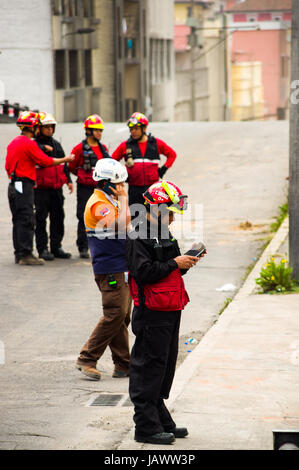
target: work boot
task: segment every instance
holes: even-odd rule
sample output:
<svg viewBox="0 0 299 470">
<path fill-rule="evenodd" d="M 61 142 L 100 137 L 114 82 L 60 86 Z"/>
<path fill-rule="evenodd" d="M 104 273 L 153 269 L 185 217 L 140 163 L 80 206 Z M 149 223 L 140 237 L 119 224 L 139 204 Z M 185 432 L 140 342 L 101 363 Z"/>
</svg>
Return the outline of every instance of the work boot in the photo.
<svg viewBox="0 0 299 470">
<path fill-rule="evenodd" d="M 187 436 L 188 435 L 188 431 L 187 428 L 183 427 L 179 428 L 175 427 L 176 428 L 169 429 L 165 429 L 166 432 L 170 432 L 170 433 L 174 434 L 175 438 L 183 438 Z"/>
<path fill-rule="evenodd" d="M 58 248 L 57 250 L 53 251 L 52 252 L 55 258 L 69 259 L 72 256 L 71 253 L 69 253 L 65 252 L 62 248 Z"/>
<path fill-rule="evenodd" d="M 139 442 L 155 444 L 160 444 L 164 445 L 173 443 L 175 441 L 175 437 L 173 433 L 160 432 L 162 433 L 157 433 L 153 435 L 147 436 L 145 436 L 139 435 L 135 433 L 135 441 Z"/>
<path fill-rule="evenodd" d="M 94 380 L 100 380 L 101 378 L 101 373 L 94 367 L 87 365 L 83 365 L 77 362 L 76 364 L 76 368 L 82 372 L 85 375 L 90 378 Z"/>
<path fill-rule="evenodd" d="M 45 261 L 49 261 L 54 260 L 54 255 L 51 253 L 46 249 L 44 250 L 43 251 L 39 253 L 39 258 L 41 258 L 45 260 Z"/>
<path fill-rule="evenodd" d="M 43 265 L 45 264 L 44 260 L 37 258 L 32 254 L 20 258 L 18 264 L 21 265 Z"/>
<path fill-rule="evenodd" d="M 88 250 L 80 250 L 79 253 L 80 258 L 84 258 L 86 259 L 90 257 L 89 252 L 88 254 Z"/>
<path fill-rule="evenodd" d="M 122 378 L 129 377 L 129 371 L 120 371 L 115 369 L 112 375 L 113 378 Z"/>
</svg>

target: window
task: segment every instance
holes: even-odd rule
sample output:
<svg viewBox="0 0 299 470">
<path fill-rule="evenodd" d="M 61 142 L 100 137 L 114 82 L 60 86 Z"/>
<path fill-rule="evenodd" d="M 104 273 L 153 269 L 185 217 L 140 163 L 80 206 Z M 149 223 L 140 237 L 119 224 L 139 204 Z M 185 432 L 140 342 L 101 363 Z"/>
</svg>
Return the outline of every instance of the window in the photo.
<svg viewBox="0 0 299 470">
<path fill-rule="evenodd" d="M 66 0 L 52 0 L 51 3 L 52 11 L 52 15 L 56 15 L 57 16 L 66 14 L 65 1 Z"/>
<path fill-rule="evenodd" d="M 146 12 L 144 9 L 142 13 L 143 23 L 143 57 L 146 58 L 147 54 L 147 43 L 146 30 L 147 32 L 146 23 Z"/>
<path fill-rule="evenodd" d="M 171 40 L 167 40 L 166 44 L 167 48 L 167 78 L 170 79 L 171 79 L 172 73 L 172 42 Z"/>
<path fill-rule="evenodd" d="M 245 14 L 234 14 L 233 17 L 233 21 L 236 22 L 246 22 L 247 20 L 247 15 Z"/>
<path fill-rule="evenodd" d="M 70 50 L 69 53 L 69 85 L 72 89 L 72 87 L 77 87 L 78 85 L 78 51 L 76 50 Z"/>
<path fill-rule="evenodd" d="M 92 54 L 91 50 L 85 50 L 84 53 L 84 60 L 85 78 L 85 85 L 87 86 L 91 86 L 92 84 Z"/>
<path fill-rule="evenodd" d="M 55 53 L 55 81 L 56 89 L 64 89 L 65 87 L 65 51 L 63 50 L 56 50 Z"/>
<path fill-rule="evenodd" d="M 163 80 L 165 75 L 164 64 L 164 40 L 160 40 L 159 43 L 160 41 L 159 47 L 160 45 L 160 77 L 163 82 Z"/>
<path fill-rule="evenodd" d="M 258 16 L 258 21 L 271 21 L 272 17 L 273 16 L 269 13 L 259 13 Z"/>
<path fill-rule="evenodd" d="M 84 17 L 93 17 L 94 15 L 94 0 L 83 0 L 83 5 Z"/>
</svg>

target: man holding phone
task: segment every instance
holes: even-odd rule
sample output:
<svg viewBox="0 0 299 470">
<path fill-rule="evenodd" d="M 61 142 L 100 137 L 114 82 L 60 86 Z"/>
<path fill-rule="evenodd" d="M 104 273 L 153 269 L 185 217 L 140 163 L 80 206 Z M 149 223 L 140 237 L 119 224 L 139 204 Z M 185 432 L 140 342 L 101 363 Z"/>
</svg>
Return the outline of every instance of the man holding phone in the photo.
<svg viewBox="0 0 299 470">
<path fill-rule="evenodd" d="M 130 322 L 131 304 L 131 299 L 125 274 L 128 270 L 125 254 L 126 231 L 130 221 L 128 205 L 128 198 L 124 183 L 127 178 L 127 171 L 125 167 L 113 159 L 108 158 L 97 161 L 93 174 L 93 179 L 97 182 L 97 186 L 87 202 L 84 214 L 85 225 L 95 279 L 102 296 L 103 315 L 80 352 L 76 366 L 83 374 L 92 379 L 97 380 L 101 379 L 101 372 L 95 367 L 108 345 L 111 351 L 114 367 L 113 377 L 120 378 L 129 376 L 129 364 L 130 358 L 128 334 L 128 326 Z"/>
<path fill-rule="evenodd" d="M 170 444 L 177 438 L 183 438 L 188 435 L 187 429 L 177 427 L 164 403 L 164 399 L 168 399 L 174 376 L 177 357 L 181 312 L 189 301 L 182 276 L 200 260 L 197 256 L 181 255 L 178 244 L 169 231 L 169 225 L 174 221 L 174 212 L 181 214 L 187 209 L 187 199 L 176 185 L 167 181 L 160 181 L 150 186 L 144 195 L 146 214 L 128 235 L 126 250 L 129 272 L 129 285 L 134 304 L 132 320 L 132 330 L 136 337 L 131 354 L 129 391 L 131 400 L 134 405 L 135 441 L 157 444 Z M 153 231 L 158 235 L 153 238 Z"/>
</svg>

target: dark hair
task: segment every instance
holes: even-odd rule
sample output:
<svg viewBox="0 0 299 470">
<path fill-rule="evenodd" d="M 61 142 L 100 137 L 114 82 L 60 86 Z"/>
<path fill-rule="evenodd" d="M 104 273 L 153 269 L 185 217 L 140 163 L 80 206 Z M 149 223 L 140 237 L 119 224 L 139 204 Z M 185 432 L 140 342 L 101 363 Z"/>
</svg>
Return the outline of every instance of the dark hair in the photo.
<svg viewBox="0 0 299 470">
<path fill-rule="evenodd" d="M 98 181 L 97 184 L 97 188 L 102 189 L 105 185 L 107 182 L 107 180 L 103 180 L 105 179 Z"/>
</svg>

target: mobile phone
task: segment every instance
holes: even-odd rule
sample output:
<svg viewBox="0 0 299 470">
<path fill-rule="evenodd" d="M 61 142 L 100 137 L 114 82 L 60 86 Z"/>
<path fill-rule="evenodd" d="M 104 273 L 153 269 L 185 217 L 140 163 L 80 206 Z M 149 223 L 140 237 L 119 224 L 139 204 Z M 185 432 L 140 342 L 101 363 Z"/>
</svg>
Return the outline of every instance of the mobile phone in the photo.
<svg viewBox="0 0 299 470">
<path fill-rule="evenodd" d="M 113 195 L 114 194 L 111 190 L 110 188 L 116 189 L 116 188 L 115 184 L 110 182 L 111 181 L 107 181 L 103 188 L 103 190 L 109 194 L 109 195 Z"/>
<path fill-rule="evenodd" d="M 204 244 L 202 243 L 198 243 L 198 244 L 192 247 L 192 249 L 188 250 L 185 254 L 185 255 L 199 257 L 203 254 L 206 253 L 206 248 Z"/>
</svg>

